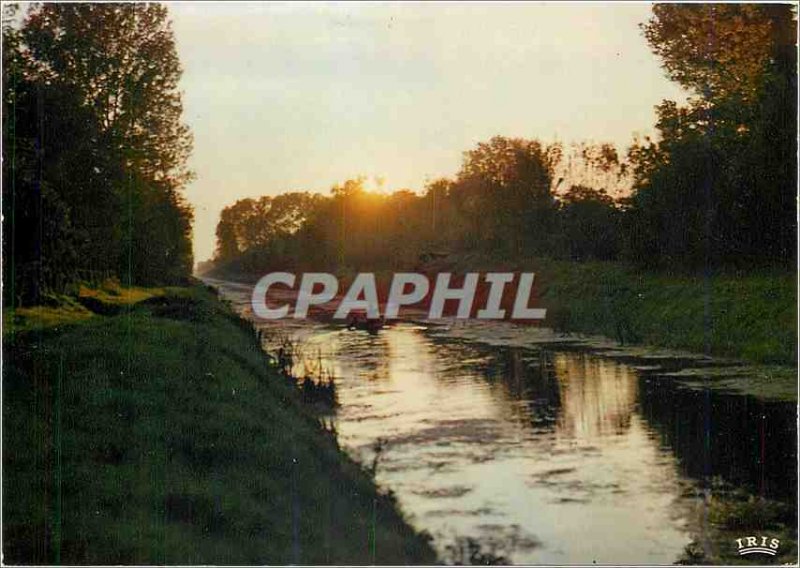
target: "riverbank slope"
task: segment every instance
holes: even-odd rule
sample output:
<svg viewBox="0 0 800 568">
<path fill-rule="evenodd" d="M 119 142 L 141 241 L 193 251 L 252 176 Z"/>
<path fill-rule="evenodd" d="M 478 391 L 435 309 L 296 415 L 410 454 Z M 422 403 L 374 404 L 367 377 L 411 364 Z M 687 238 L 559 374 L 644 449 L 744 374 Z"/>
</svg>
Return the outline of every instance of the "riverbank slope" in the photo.
<svg viewBox="0 0 800 568">
<path fill-rule="evenodd" d="M 795 365 L 797 357 L 797 298 L 796 275 L 786 272 L 769 272 L 746 274 L 673 274 L 637 271 L 620 264 L 603 262 L 570 263 L 541 260 L 530 264 L 531 269 L 537 270 L 542 304 L 551 311 L 550 318 L 568 331 L 599 333 L 627 343 L 638 343 L 662 347 L 684 349 L 713 356 L 732 357 L 759 364 Z"/>
<path fill-rule="evenodd" d="M 186 288 L 86 291 L 80 303 L 29 309 L 4 320 L 4 556 L 6 563 L 137 564 L 388 564 L 433 563 L 436 559 L 426 537 L 415 533 L 401 517 L 392 498 L 379 494 L 369 475 L 347 457 L 299 399 L 297 391 L 270 366 L 249 325 L 237 317 L 207 288 L 197 285 Z"/>
<path fill-rule="evenodd" d="M 454 253 L 396 271 L 413 271 L 431 274 L 445 272 L 454 273 L 504 271 L 537 273 L 533 291 L 538 297 L 538 305 L 549 310 L 544 325 L 563 333 L 600 334 L 627 345 L 635 344 L 686 350 L 706 355 L 736 358 L 750 363 L 797 366 L 797 296 L 796 273 L 776 270 L 747 273 L 716 273 L 711 275 L 641 271 L 617 262 L 594 261 L 572 262 L 537 257 L 513 259 L 502 259 L 479 253 Z M 263 275 L 233 272 L 221 267 L 207 273 L 211 277 L 254 283 Z M 376 273 L 379 285 L 386 289 L 391 278 L 391 272 L 384 270 Z M 348 269 L 337 274 L 346 283 L 358 270 Z"/>
</svg>

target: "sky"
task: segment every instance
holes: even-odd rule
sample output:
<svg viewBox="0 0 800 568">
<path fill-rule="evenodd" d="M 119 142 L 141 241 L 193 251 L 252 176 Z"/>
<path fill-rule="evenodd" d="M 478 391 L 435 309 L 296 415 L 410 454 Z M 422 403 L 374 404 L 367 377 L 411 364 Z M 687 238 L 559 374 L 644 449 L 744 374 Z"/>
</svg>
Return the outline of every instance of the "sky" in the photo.
<svg viewBox="0 0 800 568">
<path fill-rule="evenodd" d="M 213 256 L 214 233 L 221 209 L 242 198 L 296 191 L 328 192 L 333 185 L 363 174 L 373 188 L 422 190 L 426 180 L 456 174 L 464 151 L 497 134 L 568 143 L 581 141 L 612 142 L 624 151 L 636 135 L 653 135 L 654 106 L 664 99 L 683 99 L 681 88 L 668 80 L 642 36 L 639 24 L 649 18 L 650 4 L 534 3 L 229 3 L 169 3 L 179 55 L 183 64 L 184 118 L 194 133 L 194 153 L 190 163 L 197 176 L 185 193 L 195 210 L 194 241 L 197 262 Z"/>
</svg>

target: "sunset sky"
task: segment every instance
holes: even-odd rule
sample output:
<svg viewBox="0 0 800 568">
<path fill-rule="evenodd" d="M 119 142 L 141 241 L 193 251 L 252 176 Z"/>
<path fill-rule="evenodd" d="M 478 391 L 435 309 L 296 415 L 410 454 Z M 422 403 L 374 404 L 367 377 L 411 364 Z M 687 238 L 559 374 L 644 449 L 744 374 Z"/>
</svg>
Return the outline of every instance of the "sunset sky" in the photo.
<svg viewBox="0 0 800 568">
<path fill-rule="evenodd" d="M 214 232 L 220 210 L 240 198 L 301 190 L 327 193 L 331 185 L 359 175 L 385 179 L 384 189 L 422 189 L 426 179 L 456 174 L 464 151 L 496 134 L 568 142 L 587 140 L 612 142 L 625 150 L 635 133 L 653 134 L 654 106 L 664 98 L 683 98 L 678 86 L 668 81 L 637 26 L 649 17 L 650 4 L 440 3 L 378 3 L 322 4 L 190 3 L 170 4 L 179 54 L 184 66 L 185 118 L 195 134 L 195 150 L 191 164 L 198 176 L 186 192 L 195 209 L 194 247 L 196 260 L 206 260 L 214 251 Z"/>
</svg>

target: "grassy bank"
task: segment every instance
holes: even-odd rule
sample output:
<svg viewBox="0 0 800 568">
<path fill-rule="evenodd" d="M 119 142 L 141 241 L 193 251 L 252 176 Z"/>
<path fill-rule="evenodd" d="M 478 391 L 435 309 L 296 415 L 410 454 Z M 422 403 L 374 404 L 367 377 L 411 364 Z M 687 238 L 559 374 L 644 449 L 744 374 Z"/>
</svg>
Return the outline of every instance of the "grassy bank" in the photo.
<svg viewBox="0 0 800 568">
<path fill-rule="evenodd" d="M 686 547 L 677 564 L 696 565 L 752 565 L 759 560 L 764 564 L 779 565 L 796 564 L 798 556 L 797 541 L 797 508 L 784 503 L 764 499 L 741 489 L 735 489 L 719 482 L 704 500 L 700 501 L 690 516 L 690 526 L 695 537 Z M 767 535 L 780 541 L 775 557 L 761 555 L 740 557 L 736 540 L 746 536 Z"/>
<path fill-rule="evenodd" d="M 297 391 L 270 367 L 251 330 L 206 289 L 199 286 L 181 289 L 84 291 L 82 300 L 5 315 L 3 530 L 5 563 L 127 563 L 148 564 L 415 563 L 436 561 L 426 538 L 414 533 L 399 515 L 391 497 L 379 495 L 370 477 L 344 454 L 299 399 Z"/>
<path fill-rule="evenodd" d="M 562 331 L 605 335 L 626 344 L 644 344 L 737 358 L 760 364 L 795 365 L 797 354 L 797 299 L 796 276 L 789 272 L 766 272 L 750 274 L 713 274 L 708 279 L 696 274 L 670 274 L 640 271 L 615 262 L 573 262 L 549 260 L 544 258 L 500 259 L 480 253 L 459 253 L 422 265 L 406 268 L 411 271 L 440 272 L 531 271 L 536 273 L 536 286 L 541 306 L 549 309 L 546 325 Z M 254 282 L 263 274 L 229 273 L 221 269 L 210 274 L 218 278 Z M 384 271 L 378 275 L 378 282 L 391 280 L 391 273 Z M 352 277 L 356 270 L 338 270 L 340 277 Z"/>
<path fill-rule="evenodd" d="M 543 305 L 550 310 L 553 323 L 569 331 L 598 333 L 629 343 L 640 343 L 744 359 L 755 363 L 794 365 L 797 357 L 796 305 L 796 280 L 794 274 L 714 275 L 707 279 L 701 276 L 671 275 L 635 271 L 614 263 L 573 263 L 541 261 L 533 265 L 537 270 Z"/>
<path fill-rule="evenodd" d="M 638 270 L 616 262 L 572 262 L 535 258 L 501 260 L 478 254 L 453 255 L 425 269 L 435 271 L 530 271 L 536 273 L 536 287 L 541 306 L 549 309 L 546 325 L 562 331 L 605 335 L 626 344 L 644 344 L 737 358 L 761 364 L 795 365 L 797 354 L 797 294 L 795 274 L 787 271 L 733 274 L 713 274 L 707 279 L 698 274 L 671 274 Z"/>
</svg>

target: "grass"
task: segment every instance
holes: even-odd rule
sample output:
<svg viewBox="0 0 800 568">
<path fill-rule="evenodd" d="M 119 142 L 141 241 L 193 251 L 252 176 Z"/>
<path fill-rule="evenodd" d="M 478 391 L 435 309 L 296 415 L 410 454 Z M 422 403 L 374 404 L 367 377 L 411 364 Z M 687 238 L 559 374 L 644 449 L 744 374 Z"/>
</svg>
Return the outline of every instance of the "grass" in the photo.
<svg viewBox="0 0 800 568">
<path fill-rule="evenodd" d="M 5 339 L 14 334 L 59 327 L 84 322 L 94 316 L 96 312 L 119 313 L 126 307 L 147 299 L 165 294 L 170 288 L 123 287 L 116 280 L 108 280 L 98 287 L 91 287 L 84 284 L 79 285 L 75 295 L 47 295 L 41 305 L 22 307 L 13 310 L 5 309 L 3 313 L 3 335 Z"/>
<path fill-rule="evenodd" d="M 573 262 L 539 258 L 500 259 L 480 252 L 455 254 L 425 266 L 429 272 L 534 271 L 541 306 L 549 310 L 546 325 L 565 331 L 604 335 L 628 344 L 643 344 L 736 358 L 756 364 L 797 366 L 797 281 L 795 272 L 777 271 L 743 274 L 715 273 L 707 279 L 698 274 L 671 274 L 637 270 L 618 262 Z M 391 282 L 391 272 L 378 272 L 378 282 Z M 237 275 L 240 279 L 256 281 L 257 276 Z M 345 281 L 353 275 L 349 271 L 339 275 Z"/>
<path fill-rule="evenodd" d="M 183 289 L 83 290 L 82 296 L 95 298 L 84 305 L 78 300 L 8 315 L 16 325 L 4 335 L 3 527 L 5 563 L 144 564 L 305 564 L 430 563 L 436 560 L 427 537 L 414 532 L 399 514 L 392 497 L 380 494 L 370 476 L 339 449 L 334 438 L 321 429 L 318 419 L 301 403 L 297 389 L 278 375 L 261 350 L 251 329 L 202 285 Z"/>
<path fill-rule="evenodd" d="M 685 349 L 710 355 L 729 356 L 760 364 L 794 365 L 797 357 L 796 298 L 796 277 L 792 274 L 717 275 L 706 281 L 700 276 L 671 275 L 633 271 L 619 264 L 598 262 L 576 263 L 541 261 L 535 263 L 543 306 L 570 331 L 597 333 L 631 343 L 643 343 L 661 347 Z"/>
<path fill-rule="evenodd" d="M 535 257 L 514 259 L 498 259 L 479 252 L 455 255 L 427 267 L 434 271 L 472 272 L 477 271 L 527 271 L 536 273 L 535 288 L 540 299 L 538 303 L 549 311 L 545 325 L 564 331 L 604 335 L 627 344 L 643 344 L 736 358 L 754 363 L 797 366 L 797 287 L 796 272 L 776 271 L 744 274 L 718 273 L 707 278 L 696 274 L 673 274 L 638 270 L 618 262 L 572 262 Z"/>
<path fill-rule="evenodd" d="M 116 305 L 128 305 L 137 303 L 155 296 L 163 296 L 167 291 L 179 292 L 180 288 L 163 288 L 123 287 L 119 283 L 112 280 L 99 287 L 91 287 L 84 285 L 79 286 L 78 298 L 93 298 L 107 304 Z"/>
<path fill-rule="evenodd" d="M 678 563 L 693 565 L 701 564 L 724 565 L 752 565 L 759 560 L 771 564 L 796 564 L 798 556 L 796 507 L 749 494 L 745 490 L 726 487 L 716 487 L 713 493 L 697 507 L 694 517 L 693 530 L 695 537 L 685 549 Z M 759 537 L 763 535 L 779 539 L 780 543 L 775 557 L 761 555 L 751 556 L 739 556 L 737 539 L 749 536 Z"/>
</svg>

